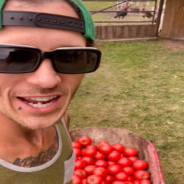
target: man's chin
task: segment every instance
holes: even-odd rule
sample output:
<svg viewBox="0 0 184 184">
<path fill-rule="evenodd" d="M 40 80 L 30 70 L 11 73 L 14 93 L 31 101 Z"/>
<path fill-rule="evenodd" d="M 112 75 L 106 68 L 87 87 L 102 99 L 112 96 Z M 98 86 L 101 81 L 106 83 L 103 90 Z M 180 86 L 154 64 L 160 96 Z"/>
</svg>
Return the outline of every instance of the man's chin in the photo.
<svg viewBox="0 0 184 184">
<path fill-rule="evenodd" d="M 17 123 L 20 125 L 24 128 L 31 130 L 42 130 L 51 128 L 55 126 L 59 121 L 58 119 L 57 121 L 51 122 L 53 123 L 48 122 L 47 124 L 47 122 L 43 123 L 37 122 L 39 123 L 34 122 L 30 123 Z"/>
</svg>

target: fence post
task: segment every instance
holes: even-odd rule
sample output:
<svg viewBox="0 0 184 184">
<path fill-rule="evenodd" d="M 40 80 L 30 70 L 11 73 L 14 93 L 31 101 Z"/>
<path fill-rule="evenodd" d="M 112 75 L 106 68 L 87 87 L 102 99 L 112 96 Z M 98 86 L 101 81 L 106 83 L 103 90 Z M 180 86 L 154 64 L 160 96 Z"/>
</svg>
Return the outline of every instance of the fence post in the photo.
<svg viewBox="0 0 184 184">
<path fill-rule="evenodd" d="M 158 34 L 159 31 L 159 27 L 161 19 L 163 9 L 164 1 L 165 0 L 160 0 L 159 9 L 157 18 L 156 27 L 157 25 L 156 30 L 157 32 L 156 33 L 157 38 L 159 33 Z"/>
</svg>

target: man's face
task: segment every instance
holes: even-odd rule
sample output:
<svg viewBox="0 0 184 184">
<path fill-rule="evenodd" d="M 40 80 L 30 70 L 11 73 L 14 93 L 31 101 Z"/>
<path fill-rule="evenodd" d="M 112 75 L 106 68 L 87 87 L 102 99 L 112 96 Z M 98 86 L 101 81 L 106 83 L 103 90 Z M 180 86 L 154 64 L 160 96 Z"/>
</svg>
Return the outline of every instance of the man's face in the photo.
<svg viewBox="0 0 184 184">
<path fill-rule="evenodd" d="M 29 129 L 37 129 L 50 127 L 56 123 L 63 115 L 71 99 L 75 93 L 83 77 L 82 74 L 73 75 L 61 74 L 55 72 L 49 59 L 44 59 L 38 69 L 32 73 L 22 74 L 0 74 L 0 112 L 1 120 L 4 123 L 14 124 L 16 122 Z M 13 26 L 8 26 L 0 31 L 0 43 L 26 45 L 30 45 L 45 51 L 50 51 L 59 47 L 85 47 L 86 42 L 80 33 L 69 31 L 40 28 L 36 28 Z M 57 1 L 51 2 L 34 6 L 25 4 L 20 6 L 18 2 L 5 5 L 5 10 L 11 10 L 30 11 L 50 13 L 74 17 L 78 17 L 74 10 L 66 3 Z M 18 110 L 20 106 L 21 110 Z"/>
</svg>

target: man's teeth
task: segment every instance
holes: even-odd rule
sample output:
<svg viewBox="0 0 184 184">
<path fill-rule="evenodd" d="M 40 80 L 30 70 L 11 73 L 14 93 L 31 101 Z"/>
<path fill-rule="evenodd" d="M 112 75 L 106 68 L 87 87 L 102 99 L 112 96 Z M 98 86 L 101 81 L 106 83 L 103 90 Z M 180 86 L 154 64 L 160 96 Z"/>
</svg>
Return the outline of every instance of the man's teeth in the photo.
<svg viewBox="0 0 184 184">
<path fill-rule="evenodd" d="M 36 97 L 26 98 L 27 102 L 31 107 L 38 108 L 44 108 L 48 107 L 52 104 L 54 103 L 54 99 L 58 98 L 56 97 L 58 96 L 54 96 L 50 97 Z"/>
<path fill-rule="evenodd" d="M 26 98 L 27 100 L 31 99 L 29 100 L 40 101 L 44 101 L 42 102 L 47 101 L 49 101 L 53 99 L 57 98 L 57 96 L 52 96 L 54 97 L 38 97 Z"/>
<path fill-rule="evenodd" d="M 53 102 L 51 102 L 43 104 L 39 102 L 35 104 L 33 103 L 28 103 L 29 105 L 35 108 L 45 108 L 50 106 Z"/>
</svg>

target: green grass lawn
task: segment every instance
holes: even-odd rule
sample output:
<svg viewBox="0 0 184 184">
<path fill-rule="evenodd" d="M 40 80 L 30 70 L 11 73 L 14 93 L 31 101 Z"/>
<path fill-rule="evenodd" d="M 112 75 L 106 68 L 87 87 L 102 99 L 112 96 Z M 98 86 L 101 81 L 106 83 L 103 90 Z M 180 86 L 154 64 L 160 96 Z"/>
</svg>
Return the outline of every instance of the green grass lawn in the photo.
<svg viewBox="0 0 184 184">
<path fill-rule="evenodd" d="M 98 46 L 103 53 L 102 62 L 98 71 L 94 73 L 86 75 L 78 91 L 69 108 L 71 116 L 71 121 L 70 128 L 87 127 L 116 127 L 130 130 L 142 136 L 153 143 L 158 151 L 163 172 L 166 184 L 183 184 L 184 172 L 184 110 L 184 51 L 174 51 L 164 45 L 163 40 L 159 39 L 154 41 L 126 42 L 99 42 Z"/>
</svg>

